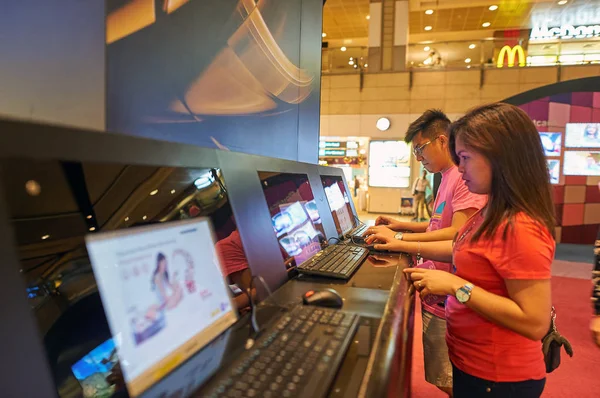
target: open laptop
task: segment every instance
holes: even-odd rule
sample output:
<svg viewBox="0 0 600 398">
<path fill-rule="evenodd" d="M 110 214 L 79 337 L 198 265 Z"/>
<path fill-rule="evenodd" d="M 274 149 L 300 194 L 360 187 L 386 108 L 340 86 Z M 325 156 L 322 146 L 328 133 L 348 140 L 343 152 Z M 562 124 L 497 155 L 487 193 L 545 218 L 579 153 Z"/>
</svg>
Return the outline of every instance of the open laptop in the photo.
<svg viewBox="0 0 600 398">
<path fill-rule="evenodd" d="M 222 333 L 237 321 L 238 317 L 231 300 L 228 286 L 223 277 L 214 247 L 212 229 L 207 219 L 194 219 L 86 236 L 86 245 L 117 351 L 124 379 L 131 396 L 138 396 Z"/>
<path fill-rule="evenodd" d="M 351 199 L 349 195 L 342 177 L 333 175 L 321 175 L 321 179 L 338 234 L 341 239 L 352 237 L 361 237 L 368 227 L 374 225 L 374 221 L 369 221 L 365 223 L 361 222 L 358 217 L 354 212 L 350 203 Z"/>
<path fill-rule="evenodd" d="M 320 216 L 307 174 L 293 173 L 275 173 L 258 171 L 259 176 L 272 219 L 273 228 L 281 249 L 285 264 L 288 269 L 296 269 L 301 273 L 344 279 L 348 279 L 368 255 L 368 249 L 340 244 L 329 245 L 322 251 L 322 245 L 325 241 L 325 234 Z M 344 228 L 349 228 L 353 225 L 349 213 L 345 213 L 345 217 L 342 221 Z M 341 228 L 339 218 L 336 222 L 336 228 Z"/>
</svg>

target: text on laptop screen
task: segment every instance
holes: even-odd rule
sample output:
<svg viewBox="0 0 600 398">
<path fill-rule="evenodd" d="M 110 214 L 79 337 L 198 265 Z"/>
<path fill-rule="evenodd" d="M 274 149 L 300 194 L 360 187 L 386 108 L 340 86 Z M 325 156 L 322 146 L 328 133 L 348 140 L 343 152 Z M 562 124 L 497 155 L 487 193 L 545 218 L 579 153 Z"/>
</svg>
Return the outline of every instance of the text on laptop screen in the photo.
<svg viewBox="0 0 600 398">
<path fill-rule="evenodd" d="M 339 236 L 347 235 L 356 225 L 356 221 L 350 202 L 350 198 L 345 188 L 345 185 L 341 176 L 328 176 L 322 175 L 321 179 L 332 214 L 333 219 Z"/>
<path fill-rule="evenodd" d="M 128 164 L 11 158 L 0 159 L 3 189 L 20 258 L 21 274 L 26 284 L 29 302 L 47 353 L 48 365 L 55 376 L 57 395 L 62 397 L 65 391 L 82 397 L 83 390 L 91 386 L 102 391 L 103 396 L 109 396 L 106 391 L 121 394 L 124 387 L 121 371 L 111 371 L 110 382 L 98 372 L 79 371 L 75 377 L 74 369 L 82 369 L 79 361 L 94 349 L 113 337 L 107 321 L 107 308 L 103 307 L 84 241 L 85 234 L 125 230 L 134 230 L 147 224 L 160 226 L 200 217 L 210 218 L 217 242 L 215 247 L 221 261 L 222 274 L 227 278 L 233 292 L 250 286 L 236 286 L 233 282 L 252 278 L 228 196 L 226 182 L 219 168 L 172 167 Z M 186 276 L 184 255 L 165 252 L 170 280 L 175 277 L 185 295 L 205 294 L 198 281 Z M 151 272 L 155 271 L 157 258 L 153 258 L 146 266 L 133 267 L 127 276 L 132 284 L 135 279 L 147 289 L 152 289 Z M 160 327 L 160 322 L 153 322 L 145 317 L 138 320 L 140 338 Z M 154 290 L 145 296 L 156 304 L 164 297 L 174 296 L 176 289 L 167 285 L 163 294 Z M 240 311 L 248 306 L 246 295 L 241 293 L 233 299 L 236 306 Z M 157 312 L 154 319 L 168 321 L 168 309 L 162 319 Z M 168 329 L 164 328 L 154 336 L 158 338 Z M 151 343 L 153 338 L 142 341 L 141 346 Z M 123 303 L 131 299 L 120 293 Z M 114 339 L 116 345 L 120 344 L 118 337 Z M 161 375 L 168 373 L 168 366 Z"/>
<path fill-rule="evenodd" d="M 290 267 L 298 265 L 309 259 L 321 249 L 321 243 L 326 239 L 322 223 L 308 178 L 307 174 L 259 172 L 259 176 L 272 219 L 273 228 L 279 243 L 286 266 Z"/>
<path fill-rule="evenodd" d="M 86 238 L 87 248 L 112 333 L 115 337 L 123 375 L 131 395 L 136 396 L 161 379 L 160 374 L 169 368 L 173 368 L 203 347 L 234 323 L 238 319 L 231 302 L 228 287 L 223 278 L 214 245 L 210 224 L 205 218 L 161 225 L 154 225 L 132 230 L 90 235 Z"/>
</svg>

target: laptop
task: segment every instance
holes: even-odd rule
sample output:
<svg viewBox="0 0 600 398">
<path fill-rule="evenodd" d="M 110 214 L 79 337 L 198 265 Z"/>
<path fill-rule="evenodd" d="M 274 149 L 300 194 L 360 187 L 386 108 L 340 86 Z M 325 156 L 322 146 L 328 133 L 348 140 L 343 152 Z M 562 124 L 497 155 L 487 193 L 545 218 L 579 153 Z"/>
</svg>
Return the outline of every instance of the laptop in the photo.
<svg viewBox="0 0 600 398">
<path fill-rule="evenodd" d="M 320 215 L 307 174 L 295 173 L 275 173 L 258 171 L 259 176 L 272 219 L 273 229 L 280 246 L 285 265 L 289 269 L 296 269 L 301 273 L 344 279 L 348 279 L 368 255 L 368 250 L 361 248 L 344 244 L 336 244 L 328 245 L 323 249 L 326 238 Z M 336 228 L 351 230 L 353 225 L 351 213 L 346 210 L 336 219 Z"/>
<path fill-rule="evenodd" d="M 91 235 L 86 236 L 86 245 L 119 360 L 123 377 L 130 396 L 137 397 L 224 332 L 239 319 L 232 302 L 229 287 L 222 274 L 215 248 L 212 229 L 208 220 L 203 218 L 194 219 Z"/>
<path fill-rule="evenodd" d="M 330 209 L 337 229 L 338 235 L 341 239 L 352 237 L 361 237 L 367 228 L 374 225 L 374 221 L 371 220 L 365 223 L 361 222 L 358 217 L 354 212 L 350 202 L 351 200 L 342 177 L 331 175 L 321 175 L 321 179 L 327 198 Z"/>
</svg>

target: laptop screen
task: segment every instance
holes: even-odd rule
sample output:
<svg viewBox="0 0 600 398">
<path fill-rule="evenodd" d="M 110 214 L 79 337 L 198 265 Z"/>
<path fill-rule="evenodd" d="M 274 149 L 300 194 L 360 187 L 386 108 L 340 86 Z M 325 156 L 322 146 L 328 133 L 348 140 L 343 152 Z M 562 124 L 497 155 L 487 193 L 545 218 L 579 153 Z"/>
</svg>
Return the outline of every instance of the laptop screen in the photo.
<svg viewBox="0 0 600 398">
<path fill-rule="evenodd" d="M 321 249 L 321 244 L 325 239 L 325 234 L 320 216 L 308 178 L 307 174 L 259 172 L 259 176 L 272 219 L 273 229 L 278 240 L 285 263 L 288 268 L 301 264 L 309 259 Z"/>
<path fill-rule="evenodd" d="M 335 225 L 339 237 L 344 236 L 357 226 L 357 221 L 352 210 L 348 193 L 345 188 L 344 182 L 341 176 L 331 176 L 321 175 L 321 179 L 326 195 Z"/>
<path fill-rule="evenodd" d="M 122 370 L 130 395 L 136 396 L 161 379 L 161 375 L 176 367 L 223 332 L 238 319 L 223 277 L 214 245 L 212 231 L 208 219 L 194 219 L 163 225 L 152 225 L 137 229 L 91 235 L 86 236 L 86 244 L 112 334 L 118 342 L 117 348 Z"/>
<path fill-rule="evenodd" d="M 129 330 L 115 336 L 107 318 L 116 316 L 113 308 L 105 304 L 100 296 L 97 269 L 92 269 L 84 236 L 121 231 L 135 240 L 138 232 L 173 234 L 177 237 L 159 241 L 182 240 L 176 232 L 181 220 L 199 220 L 203 217 L 209 217 L 217 242 L 208 258 L 211 262 L 198 262 L 196 249 L 191 251 L 189 257 L 182 252 L 176 254 L 169 248 L 162 252 L 165 257 L 170 281 L 177 281 L 178 289 L 174 284 L 156 283 L 151 275 L 157 267 L 158 247 L 151 249 L 143 263 L 118 276 L 145 292 L 139 295 L 135 290 L 124 290 L 122 281 L 109 286 L 125 308 L 137 307 L 140 312 L 126 327 L 138 329 L 139 349 L 151 347 L 171 330 L 171 315 L 183 310 L 187 299 L 171 310 L 148 312 L 138 300 L 151 300 L 154 305 L 161 305 L 164 297 L 175 295 L 183 289 L 183 297 L 196 294 L 208 295 L 197 277 L 183 265 L 190 260 L 194 265 L 215 268 L 212 252 L 217 251 L 223 277 L 227 277 L 230 291 L 246 290 L 249 286 L 243 285 L 252 277 L 228 195 L 228 187 L 220 169 L 216 167 L 174 167 L 120 163 L 78 162 L 50 159 L 2 158 L 0 163 L 2 189 L 9 213 L 13 232 L 17 242 L 22 276 L 26 284 L 29 303 L 47 354 L 48 365 L 53 374 L 58 396 L 105 397 L 122 394 L 126 388 L 121 369 L 120 352 L 108 352 L 110 338 L 117 348 L 127 336 L 131 343 L 136 337 Z M 211 238 L 203 220 L 193 235 L 193 246 L 200 244 L 206 251 Z M 247 295 L 241 293 L 233 298 L 237 310 L 246 311 L 248 307 Z M 152 376 L 162 378 L 183 358 L 179 358 Z M 161 356 L 173 348 L 166 344 L 155 351 Z M 131 381 L 141 372 L 139 367 L 127 373 Z M 188 329 L 193 333 L 203 326 L 193 323 Z M 161 229 L 172 225 L 175 229 Z M 108 252 L 104 255 L 118 256 Z"/>
</svg>

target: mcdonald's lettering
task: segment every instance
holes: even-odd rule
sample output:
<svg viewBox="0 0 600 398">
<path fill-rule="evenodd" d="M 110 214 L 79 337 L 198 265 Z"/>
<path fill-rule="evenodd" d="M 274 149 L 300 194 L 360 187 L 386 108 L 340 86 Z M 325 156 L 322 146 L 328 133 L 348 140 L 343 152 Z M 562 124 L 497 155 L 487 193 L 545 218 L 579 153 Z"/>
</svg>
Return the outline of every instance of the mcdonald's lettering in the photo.
<svg viewBox="0 0 600 398">
<path fill-rule="evenodd" d="M 521 67 L 525 66 L 525 54 L 523 49 L 519 44 L 511 48 L 510 46 L 506 45 L 500 51 L 498 55 L 497 62 L 497 67 L 501 69 L 504 65 L 504 58 L 506 53 L 508 60 L 507 66 L 512 68 L 515 64 L 515 56 L 518 56 L 518 65 Z"/>
</svg>

